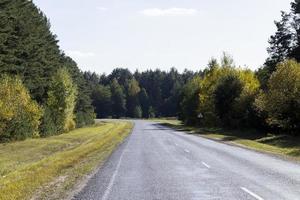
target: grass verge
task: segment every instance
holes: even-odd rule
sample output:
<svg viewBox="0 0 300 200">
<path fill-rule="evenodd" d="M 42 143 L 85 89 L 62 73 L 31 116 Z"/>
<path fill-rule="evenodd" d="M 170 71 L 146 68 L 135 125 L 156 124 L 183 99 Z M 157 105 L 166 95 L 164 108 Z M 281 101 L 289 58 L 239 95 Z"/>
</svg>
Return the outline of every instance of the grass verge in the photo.
<svg viewBox="0 0 300 200">
<path fill-rule="evenodd" d="M 271 153 L 284 156 L 288 156 L 289 158 L 293 158 L 300 161 L 300 137 L 295 137 L 287 135 L 274 135 L 269 133 L 267 134 L 263 134 L 255 130 L 226 130 L 219 128 L 199 128 L 190 126 L 186 126 L 182 124 L 180 120 L 173 120 L 157 119 L 152 121 L 160 123 L 162 125 L 170 127 L 180 131 L 184 131 L 190 134 L 197 134 L 203 137 L 207 138 L 221 141 L 227 143 L 231 143 L 244 146 L 258 151 Z"/>
<path fill-rule="evenodd" d="M 66 198 L 67 193 L 79 180 L 92 171 L 108 157 L 116 146 L 122 142 L 128 135 L 132 128 L 132 124 L 128 122 L 113 121 L 115 122 L 102 122 L 90 127 L 77 129 L 68 133 L 47 138 L 33 139 L 29 139 L 24 141 L 4 144 L 0 144 L 0 200 L 29 199 L 62 199 Z"/>
</svg>

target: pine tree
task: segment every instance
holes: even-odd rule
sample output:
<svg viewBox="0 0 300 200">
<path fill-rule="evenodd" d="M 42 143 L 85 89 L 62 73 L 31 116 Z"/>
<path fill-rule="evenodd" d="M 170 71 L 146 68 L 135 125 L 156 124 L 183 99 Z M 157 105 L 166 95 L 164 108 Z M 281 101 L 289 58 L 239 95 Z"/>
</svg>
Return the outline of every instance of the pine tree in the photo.
<svg viewBox="0 0 300 200">
<path fill-rule="evenodd" d="M 271 75 L 276 69 L 277 64 L 287 59 L 294 59 L 299 62 L 300 60 L 300 0 L 296 0 L 291 3 L 291 9 L 290 13 L 282 12 L 281 17 L 283 18 L 279 21 L 275 21 L 275 26 L 276 24 L 277 29 L 276 33 L 270 37 L 269 43 L 270 45 L 267 50 L 270 56 L 267 59 L 263 68 L 259 69 L 257 73 L 263 88 L 266 90 L 267 82 Z"/>
<path fill-rule="evenodd" d="M 96 115 L 97 113 L 97 118 L 106 118 L 110 116 L 112 107 L 111 104 L 111 91 L 109 86 L 97 85 L 94 89 L 92 93 L 93 105 L 95 107 Z"/>
<path fill-rule="evenodd" d="M 49 21 L 40 9 L 37 8 L 32 1 L 22 0 L 0 0 L 0 73 L 6 73 L 12 75 L 19 75 L 25 85 L 29 90 L 31 97 L 41 105 L 47 104 L 47 96 L 51 83 L 51 79 L 58 69 L 63 68 L 67 68 L 71 75 L 74 82 L 77 86 L 80 94 L 75 108 L 76 112 L 76 121 L 78 126 L 94 123 L 94 115 L 90 97 L 91 93 L 88 89 L 82 73 L 72 59 L 64 55 L 60 49 L 55 35 L 50 30 L 50 25 Z"/>
</svg>

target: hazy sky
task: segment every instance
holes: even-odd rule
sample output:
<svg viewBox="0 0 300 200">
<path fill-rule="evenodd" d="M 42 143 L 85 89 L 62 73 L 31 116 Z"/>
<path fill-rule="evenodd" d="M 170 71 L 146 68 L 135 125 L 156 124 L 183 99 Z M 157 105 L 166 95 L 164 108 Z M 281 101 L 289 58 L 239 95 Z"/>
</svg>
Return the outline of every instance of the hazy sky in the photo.
<svg viewBox="0 0 300 200">
<path fill-rule="evenodd" d="M 126 67 L 132 70 L 137 69 L 141 70 L 158 68 L 167 70 L 173 66 L 181 71 L 185 68 L 193 70 L 204 69 L 210 57 L 219 58 L 223 51 L 230 53 L 234 58 L 236 64 L 249 67 L 255 69 L 262 65 L 267 55 L 266 50 L 268 38 L 276 31 L 273 21 L 280 19 L 280 10 L 288 11 L 290 7 L 290 0 L 183 0 L 80 0 L 33 0 L 45 12 L 52 25 L 52 30 L 58 37 L 61 48 L 77 62 L 82 70 L 86 70 L 109 73 L 114 67 Z"/>
</svg>

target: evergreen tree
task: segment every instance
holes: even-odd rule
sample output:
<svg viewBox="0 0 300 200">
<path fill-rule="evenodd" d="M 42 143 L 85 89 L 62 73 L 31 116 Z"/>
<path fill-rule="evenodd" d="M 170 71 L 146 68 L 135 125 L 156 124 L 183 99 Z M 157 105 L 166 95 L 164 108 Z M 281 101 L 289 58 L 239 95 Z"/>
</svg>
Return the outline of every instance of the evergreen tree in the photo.
<svg viewBox="0 0 300 200">
<path fill-rule="evenodd" d="M 234 117 L 233 114 L 233 107 L 235 104 L 242 91 L 242 84 L 239 78 L 239 77 L 234 74 L 229 74 L 229 75 L 222 77 L 217 86 L 214 92 L 214 99 L 215 109 L 217 114 L 225 126 L 229 126 L 229 127 L 233 125 L 232 122 Z"/>
<path fill-rule="evenodd" d="M 50 25 L 47 19 L 44 15 L 31 1 L 21 0 L 9 1 L 5 0 L 1 2 L 0 23 L 0 32 L 1 36 L 0 47 L 0 73 L 17 74 L 23 79 L 26 86 L 28 87 L 32 97 L 40 103 L 44 103 L 47 95 L 47 90 L 49 86 L 51 77 L 60 65 L 60 51 L 57 44 L 56 36 L 50 32 Z"/>
<path fill-rule="evenodd" d="M 75 108 L 77 125 L 80 126 L 93 123 L 94 116 L 90 96 L 90 91 L 88 91 L 87 84 L 81 72 L 74 61 L 68 57 L 59 49 L 58 42 L 55 35 L 50 32 L 50 24 L 43 12 L 36 7 L 32 1 L 22 0 L 8 1 L 10 0 L 2 0 L 0 3 L 0 73 L 6 73 L 12 75 L 18 75 L 23 81 L 25 85 L 29 90 L 31 97 L 41 105 L 47 104 L 47 96 L 51 82 L 51 78 L 59 68 L 67 68 L 71 75 L 74 82 L 77 86 L 80 94 Z"/>
<path fill-rule="evenodd" d="M 269 56 L 266 61 L 264 67 L 260 68 L 257 73 L 263 88 L 266 90 L 267 82 L 271 75 L 276 69 L 277 64 L 287 59 L 294 59 L 299 62 L 300 60 L 300 1 L 296 0 L 291 3 L 291 11 L 288 13 L 284 12 L 283 11 L 281 15 L 282 19 L 275 22 L 277 29 L 276 33 L 270 37 L 269 43 L 270 45 L 268 49 Z"/>
<path fill-rule="evenodd" d="M 109 86 L 97 85 L 99 86 L 96 86 L 92 93 L 93 105 L 95 108 L 97 118 L 106 118 L 110 116 L 112 107 L 111 104 L 111 91 Z"/>
<path fill-rule="evenodd" d="M 94 123 L 95 114 L 94 113 L 94 106 L 93 108 L 92 103 L 91 94 L 92 90 L 89 86 L 89 84 L 82 73 L 77 66 L 76 62 L 71 59 L 72 58 L 65 56 L 64 53 L 61 57 L 61 63 L 67 68 L 71 75 L 73 80 L 77 87 L 78 93 L 81 94 L 77 96 L 76 107 L 75 105 L 76 125 L 78 127 L 82 127 L 86 125 L 89 125 Z"/>
</svg>

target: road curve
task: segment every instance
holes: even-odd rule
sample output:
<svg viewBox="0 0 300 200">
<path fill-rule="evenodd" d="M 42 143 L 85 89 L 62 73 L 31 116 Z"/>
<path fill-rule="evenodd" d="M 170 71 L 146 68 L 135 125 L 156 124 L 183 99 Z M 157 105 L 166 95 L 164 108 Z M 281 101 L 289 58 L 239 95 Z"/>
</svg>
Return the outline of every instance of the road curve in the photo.
<svg viewBox="0 0 300 200">
<path fill-rule="evenodd" d="M 234 146 L 228 145 L 170 129 L 153 122 L 137 120 L 134 127 L 133 132 L 125 142 L 115 151 L 105 164 L 89 181 L 83 190 L 74 197 L 74 199 L 87 200 L 155 200 L 159 199 L 164 200 L 213 200 L 219 199 L 226 200 L 295 200 L 300 199 L 300 165 L 296 163 L 287 161 L 273 156 L 257 152 Z"/>
</svg>

